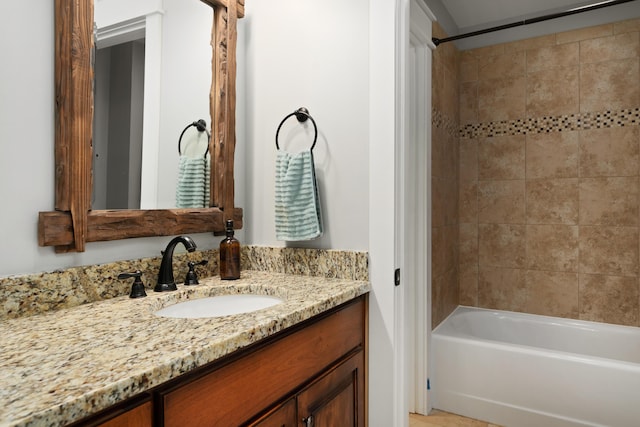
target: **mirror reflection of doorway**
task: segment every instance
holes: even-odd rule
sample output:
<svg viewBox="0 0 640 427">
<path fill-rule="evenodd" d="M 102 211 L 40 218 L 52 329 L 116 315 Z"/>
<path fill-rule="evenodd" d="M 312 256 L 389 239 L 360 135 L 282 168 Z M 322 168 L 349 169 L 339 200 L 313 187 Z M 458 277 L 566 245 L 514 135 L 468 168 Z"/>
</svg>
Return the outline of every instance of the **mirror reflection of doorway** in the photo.
<svg viewBox="0 0 640 427">
<path fill-rule="evenodd" d="M 92 209 L 139 209 L 141 196 L 141 164 L 143 135 L 145 38 L 136 33 L 130 33 L 133 39 L 106 46 L 97 45 L 95 60 L 94 115 L 93 156 L 93 190 Z"/>
</svg>

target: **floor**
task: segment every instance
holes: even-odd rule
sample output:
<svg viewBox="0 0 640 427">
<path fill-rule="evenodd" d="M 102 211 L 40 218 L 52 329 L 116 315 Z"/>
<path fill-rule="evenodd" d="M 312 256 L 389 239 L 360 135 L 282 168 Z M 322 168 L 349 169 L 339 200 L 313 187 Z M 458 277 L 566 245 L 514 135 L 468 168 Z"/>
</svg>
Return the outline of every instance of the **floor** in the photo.
<svg viewBox="0 0 640 427">
<path fill-rule="evenodd" d="M 414 414 L 410 414 L 409 419 L 409 427 L 501 427 L 494 424 L 484 422 L 436 410 L 433 410 L 431 414 L 427 416 L 425 416 Z"/>
</svg>

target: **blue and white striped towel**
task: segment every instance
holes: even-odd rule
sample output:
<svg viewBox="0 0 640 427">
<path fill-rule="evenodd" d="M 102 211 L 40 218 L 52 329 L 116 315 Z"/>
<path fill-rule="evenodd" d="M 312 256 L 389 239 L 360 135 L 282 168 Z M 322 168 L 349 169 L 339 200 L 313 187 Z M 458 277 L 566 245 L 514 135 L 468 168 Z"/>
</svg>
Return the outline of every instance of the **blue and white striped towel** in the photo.
<svg viewBox="0 0 640 427">
<path fill-rule="evenodd" d="M 276 239 L 283 241 L 297 241 L 314 239 L 322 235 L 322 224 L 316 178 L 312 152 L 308 151 L 292 154 L 280 150 L 277 152 L 276 165 L 275 194 L 275 213 Z"/>
<path fill-rule="evenodd" d="M 179 157 L 179 166 L 176 193 L 176 208 L 209 208 L 210 179 L 210 162 L 209 157 L 190 157 L 183 155 Z"/>
</svg>

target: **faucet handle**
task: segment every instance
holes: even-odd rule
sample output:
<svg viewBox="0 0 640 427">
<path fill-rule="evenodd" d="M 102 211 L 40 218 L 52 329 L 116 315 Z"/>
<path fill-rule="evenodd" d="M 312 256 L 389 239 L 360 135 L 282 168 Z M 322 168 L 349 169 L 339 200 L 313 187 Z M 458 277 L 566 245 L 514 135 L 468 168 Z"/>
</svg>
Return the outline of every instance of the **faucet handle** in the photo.
<svg viewBox="0 0 640 427">
<path fill-rule="evenodd" d="M 196 265 L 200 265 L 204 266 L 209 262 L 206 260 L 202 260 L 198 262 L 189 261 L 187 264 L 189 269 L 185 280 L 184 285 L 195 285 L 199 284 L 199 282 L 195 272 L 194 268 Z"/>
<path fill-rule="evenodd" d="M 140 270 L 136 270 L 135 272 L 129 273 L 122 273 L 118 275 L 118 279 L 123 280 L 123 279 L 134 278 L 134 280 L 129 297 L 134 298 L 146 297 L 145 287 L 141 279 L 142 274 Z"/>
</svg>

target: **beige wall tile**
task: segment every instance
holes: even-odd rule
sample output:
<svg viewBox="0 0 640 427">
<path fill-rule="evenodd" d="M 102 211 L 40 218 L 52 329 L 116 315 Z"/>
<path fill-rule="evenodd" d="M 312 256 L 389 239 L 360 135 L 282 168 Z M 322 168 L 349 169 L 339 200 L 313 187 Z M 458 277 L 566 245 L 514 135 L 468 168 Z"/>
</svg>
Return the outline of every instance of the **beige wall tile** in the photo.
<svg viewBox="0 0 640 427">
<path fill-rule="evenodd" d="M 479 223 L 499 223 L 522 224 L 525 222 L 525 180 L 502 180 L 500 181 L 480 181 L 478 184 L 478 219 Z"/>
<path fill-rule="evenodd" d="M 478 59 L 475 57 L 471 57 L 467 55 L 460 55 L 460 83 L 474 82 L 478 80 Z"/>
<path fill-rule="evenodd" d="M 436 20 L 432 25 L 432 36 L 435 37 L 440 38 L 444 38 L 448 36 L 447 34 L 442 27 Z"/>
<path fill-rule="evenodd" d="M 606 24 L 604 25 L 596 26 L 564 32 L 556 34 L 556 40 L 558 44 L 573 42 L 607 36 L 613 35 L 613 24 Z"/>
<path fill-rule="evenodd" d="M 478 243 L 479 263 L 480 267 L 524 268 L 526 251 L 525 246 L 525 225 L 499 224 L 479 224 L 478 229 Z"/>
<path fill-rule="evenodd" d="M 432 177 L 444 178 L 448 172 L 445 170 L 447 166 L 446 165 L 447 160 L 445 150 L 446 152 L 447 139 L 446 130 L 441 126 L 432 126 L 431 163 L 431 173 Z"/>
<path fill-rule="evenodd" d="M 639 203 L 638 192 L 638 176 L 633 177 L 614 177 L 592 178 L 581 178 L 579 186 L 579 224 L 584 225 L 638 226 Z"/>
<path fill-rule="evenodd" d="M 578 226 L 554 225 L 528 225 L 526 229 L 526 249 L 527 267 L 532 270 L 544 270 L 560 272 L 578 272 Z"/>
<path fill-rule="evenodd" d="M 468 82 L 461 84 L 460 90 L 460 124 L 462 125 L 470 123 L 478 123 L 478 99 L 477 90 L 478 82 Z"/>
<path fill-rule="evenodd" d="M 443 99 L 441 103 L 442 109 L 446 116 L 450 118 L 453 122 L 458 123 L 459 121 L 459 83 L 457 77 L 457 70 L 451 70 L 445 69 L 445 75 L 443 83 L 442 92 Z"/>
<path fill-rule="evenodd" d="M 560 224 L 573 225 L 578 223 L 579 201 L 579 182 L 577 178 L 568 178 L 564 179 L 526 180 L 526 212 L 528 224 Z"/>
<path fill-rule="evenodd" d="M 524 311 L 527 301 L 527 290 L 526 285 L 525 270 L 519 269 L 496 268 L 480 266 L 478 277 L 478 306 L 488 308 L 513 311 Z"/>
<path fill-rule="evenodd" d="M 464 52 L 466 55 L 470 55 L 473 57 L 477 58 L 493 56 L 501 55 L 505 53 L 505 44 L 499 44 L 497 45 L 487 46 L 469 50 Z"/>
<path fill-rule="evenodd" d="M 478 225 L 476 224 L 461 223 L 459 226 L 459 239 L 460 253 L 459 257 L 461 266 L 469 264 L 477 265 L 478 261 Z"/>
<path fill-rule="evenodd" d="M 525 309 L 527 313 L 576 319 L 579 315 L 579 285 L 578 274 L 574 273 L 539 271 L 527 270 L 526 275 L 527 303 Z"/>
<path fill-rule="evenodd" d="M 580 319 L 633 326 L 640 326 L 639 305 L 638 279 L 634 277 L 627 277 L 581 274 L 580 279 Z"/>
<path fill-rule="evenodd" d="M 640 103 L 640 71 L 639 60 L 636 58 L 595 63 L 583 64 L 581 68 L 580 79 L 580 112 L 591 112 L 608 111 L 627 108 L 636 108 Z"/>
<path fill-rule="evenodd" d="M 523 77 L 510 77 L 501 79 L 480 80 L 478 88 L 478 95 L 479 117 L 480 122 L 488 122 L 506 120 L 515 120 L 525 116 L 526 84 L 526 79 Z"/>
<path fill-rule="evenodd" d="M 512 77 L 523 76 L 525 73 L 525 53 L 523 52 L 514 52 L 501 55 L 491 56 L 482 56 L 478 58 L 479 66 L 479 70 L 478 72 L 479 80 L 496 79 L 507 77 Z"/>
<path fill-rule="evenodd" d="M 580 138 L 580 177 L 609 176 L 633 176 L 639 174 L 640 155 L 640 128 L 635 127 L 621 127 L 585 130 L 579 132 Z"/>
<path fill-rule="evenodd" d="M 432 227 L 444 226 L 446 222 L 446 197 L 450 196 L 446 194 L 445 185 L 446 179 L 442 178 L 432 177 Z"/>
<path fill-rule="evenodd" d="M 637 277 L 638 273 L 638 258 L 639 250 L 638 227 L 580 226 L 579 233 L 579 269 L 581 273 L 628 276 Z"/>
<path fill-rule="evenodd" d="M 459 304 L 470 306 L 478 306 L 478 264 L 469 264 L 463 265 L 461 264 L 459 275 Z"/>
<path fill-rule="evenodd" d="M 444 274 L 446 261 L 445 260 L 446 253 L 445 242 L 445 231 L 443 225 L 438 227 L 432 227 L 431 232 L 431 247 L 432 269 L 432 276 L 435 277 L 440 276 Z"/>
<path fill-rule="evenodd" d="M 580 216 L 579 221 L 580 225 L 604 225 L 627 226 L 638 226 L 638 176 L 632 177 L 588 178 L 580 178 Z"/>
<path fill-rule="evenodd" d="M 578 42 L 573 43 L 568 43 L 560 45 L 550 45 L 541 48 L 528 50 L 526 53 L 526 68 L 528 73 L 561 67 L 570 67 L 579 65 L 579 50 L 580 46 Z"/>
<path fill-rule="evenodd" d="M 432 82 L 431 86 L 432 90 L 432 109 L 439 111 L 443 111 L 443 86 L 441 82 L 444 82 L 445 78 L 445 68 L 443 62 L 442 56 L 437 54 L 437 48 L 433 55 L 432 60 Z"/>
<path fill-rule="evenodd" d="M 459 262 L 459 228 L 458 224 L 443 226 L 444 238 L 443 244 L 444 256 L 444 269 L 445 271 L 458 268 Z"/>
<path fill-rule="evenodd" d="M 458 180 L 459 158 L 459 136 L 450 132 L 446 132 L 445 135 L 446 143 L 444 153 L 444 163 L 445 169 L 442 176 L 450 178 L 456 181 Z M 457 120 L 455 123 L 459 123 Z"/>
<path fill-rule="evenodd" d="M 525 51 L 533 49 L 541 48 L 547 46 L 551 46 L 556 44 L 556 34 L 547 35 L 506 43 L 505 43 L 504 47 L 505 53 Z"/>
<path fill-rule="evenodd" d="M 592 63 L 631 58 L 637 58 L 640 53 L 640 33 L 636 32 L 630 32 L 607 37 L 581 41 L 580 44 L 580 61 L 583 63 Z"/>
<path fill-rule="evenodd" d="M 459 222 L 464 223 L 477 223 L 478 207 L 478 182 L 475 181 L 460 182 L 459 199 Z"/>
<path fill-rule="evenodd" d="M 461 139 L 459 145 L 460 146 L 459 153 L 460 164 L 459 175 L 460 182 L 464 182 L 477 181 L 478 177 L 478 143 L 477 139 Z"/>
<path fill-rule="evenodd" d="M 569 131 L 567 132 L 536 133 L 526 135 L 526 179 L 549 178 L 566 178 L 578 176 L 579 140 L 579 131 Z"/>
<path fill-rule="evenodd" d="M 614 33 L 617 34 L 628 32 L 640 31 L 640 19 L 630 19 L 632 20 L 627 20 L 616 23 L 614 23 Z"/>
<path fill-rule="evenodd" d="M 480 180 L 525 179 L 525 138 L 523 134 L 516 136 L 510 136 L 486 138 L 482 138 L 478 140 L 478 177 Z"/>
<path fill-rule="evenodd" d="M 437 277 L 432 280 L 432 327 L 436 326 L 450 314 L 455 309 L 458 304 L 459 293 L 458 278 L 458 270 L 457 268 L 446 271 L 443 275 Z"/>
<path fill-rule="evenodd" d="M 527 97 L 526 108 L 527 116 L 532 118 L 541 117 L 552 115 L 563 115 L 579 113 L 579 72 L 578 67 L 563 67 L 552 69 L 529 73 L 527 79 Z"/>
<path fill-rule="evenodd" d="M 448 179 L 446 182 L 445 189 L 446 195 L 444 199 L 444 204 L 445 216 L 444 220 L 446 225 L 456 225 L 459 221 L 459 201 L 458 197 L 455 197 L 459 192 L 457 179 Z"/>
</svg>

